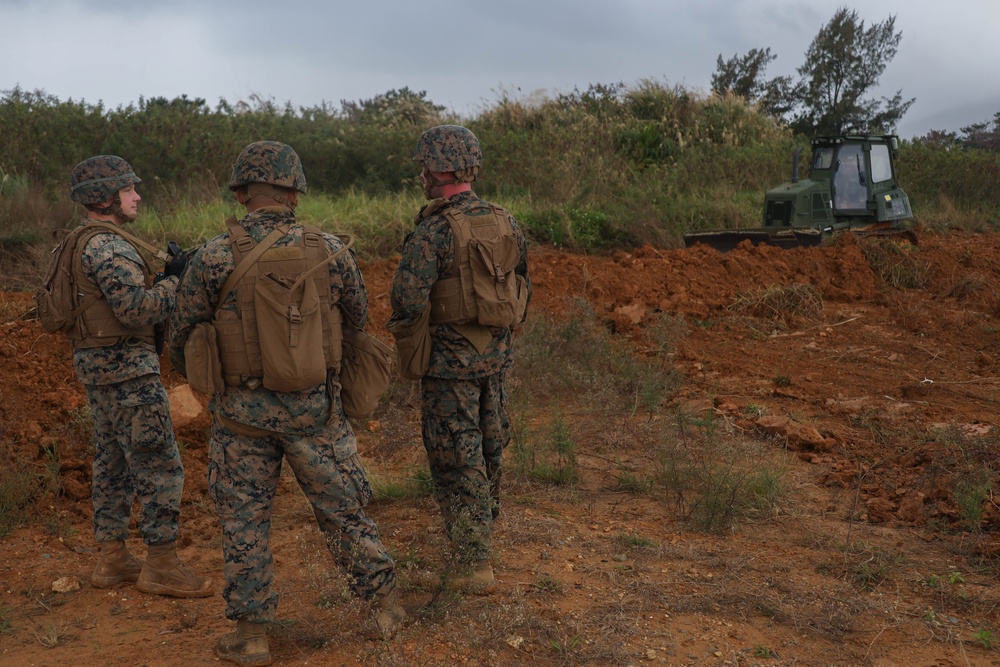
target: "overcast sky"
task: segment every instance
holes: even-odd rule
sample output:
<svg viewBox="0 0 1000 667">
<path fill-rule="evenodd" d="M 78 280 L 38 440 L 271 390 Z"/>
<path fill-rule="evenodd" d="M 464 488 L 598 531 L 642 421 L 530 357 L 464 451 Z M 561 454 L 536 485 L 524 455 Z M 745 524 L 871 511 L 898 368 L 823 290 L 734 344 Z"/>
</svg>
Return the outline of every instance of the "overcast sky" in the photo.
<svg viewBox="0 0 1000 667">
<path fill-rule="evenodd" d="M 991 120 L 1000 107 L 1000 0 L 853 0 L 574 0 L 502 0 L 441 3 L 430 0 L 300 0 L 293 2 L 254 0 L 170 0 L 163 2 L 88 0 L 0 0 L 0 89 L 42 90 L 55 97 L 116 107 L 152 97 L 202 97 L 213 107 L 221 97 L 233 103 L 256 95 L 298 107 L 363 99 L 404 87 L 427 93 L 427 98 L 468 118 L 503 96 L 527 100 L 585 89 L 591 84 L 637 83 L 645 79 L 707 93 L 719 54 L 725 59 L 767 46 L 777 56 L 766 77 L 795 74 L 812 39 L 840 6 L 855 8 L 868 25 L 895 15 L 902 38 L 896 57 L 882 75 L 877 97 L 890 97 L 898 90 L 916 100 L 897 129 L 907 139 L 934 129 L 957 130 L 972 123 Z"/>
</svg>

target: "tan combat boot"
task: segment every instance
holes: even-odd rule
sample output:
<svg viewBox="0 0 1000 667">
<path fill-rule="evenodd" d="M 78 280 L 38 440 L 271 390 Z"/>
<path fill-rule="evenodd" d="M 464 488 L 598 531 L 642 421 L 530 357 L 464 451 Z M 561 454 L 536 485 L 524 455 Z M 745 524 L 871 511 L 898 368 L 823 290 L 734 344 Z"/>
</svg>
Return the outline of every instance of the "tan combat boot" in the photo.
<svg viewBox="0 0 1000 667">
<path fill-rule="evenodd" d="M 213 592 L 211 579 L 190 573 L 179 559 L 176 552 L 176 542 L 157 545 L 149 545 L 146 560 L 136 584 L 137 589 L 146 593 L 186 598 L 207 597 Z"/>
<path fill-rule="evenodd" d="M 471 571 L 446 575 L 445 584 L 452 588 L 476 594 L 484 594 L 491 591 L 496 581 L 491 564 L 488 559 L 476 561 L 471 567 Z"/>
<path fill-rule="evenodd" d="M 224 635 L 216 642 L 216 653 L 219 658 L 235 663 L 244 667 L 254 667 L 272 665 L 266 632 L 269 623 L 238 620 L 235 632 Z"/>
<path fill-rule="evenodd" d="M 383 595 L 376 595 L 371 602 L 370 614 L 377 630 L 383 639 L 389 639 L 393 637 L 408 616 L 399 602 L 394 588 L 390 593 Z"/>
<path fill-rule="evenodd" d="M 130 553 L 125 542 L 121 540 L 99 541 L 100 557 L 98 563 L 91 577 L 91 584 L 97 588 L 108 588 L 124 581 L 133 582 L 138 581 L 143 564 Z"/>
</svg>

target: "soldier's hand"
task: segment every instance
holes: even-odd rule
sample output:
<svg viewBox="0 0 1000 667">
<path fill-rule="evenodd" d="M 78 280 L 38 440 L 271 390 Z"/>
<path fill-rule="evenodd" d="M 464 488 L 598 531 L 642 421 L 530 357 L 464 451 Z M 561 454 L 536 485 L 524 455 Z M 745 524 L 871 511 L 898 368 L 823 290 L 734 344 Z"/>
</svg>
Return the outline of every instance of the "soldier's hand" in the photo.
<svg viewBox="0 0 1000 667">
<path fill-rule="evenodd" d="M 188 253 L 182 249 L 178 243 L 174 241 L 168 242 L 168 253 L 171 258 L 165 263 L 164 272 L 167 277 L 174 276 L 180 277 L 184 270 L 188 260 Z"/>
</svg>

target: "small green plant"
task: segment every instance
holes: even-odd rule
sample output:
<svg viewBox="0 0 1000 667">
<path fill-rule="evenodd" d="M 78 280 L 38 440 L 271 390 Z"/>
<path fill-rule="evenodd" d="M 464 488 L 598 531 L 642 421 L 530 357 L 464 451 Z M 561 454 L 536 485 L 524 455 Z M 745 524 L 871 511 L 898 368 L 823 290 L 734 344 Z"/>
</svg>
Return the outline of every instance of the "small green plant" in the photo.
<svg viewBox="0 0 1000 667">
<path fill-rule="evenodd" d="M 555 457 L 554 461 L 537 457 L 530 475 L 538 480 L 559 486 L 573 486 L 579 481 L 579 471 L 576 458 L 575 447 L 568 426 L 560 414 L 555 414 L 552 419 L 550 442 L 550 447 Z"/>
<path fill-rule="evenodd" d="M 369 477 L 373 492 L 374 500 L 403 500 L 424 497 L 433 493 L 434 484 L 428 468 L 423 467 L 415 470 L 408 476 L 397 478 L 391 478 L 377 474 L 370 474 Z"/>
<path fill-rule="evenodd" d="M 0 537 L 4 537 L 14 529 L 27 521 L 31 507 L 35 501 L 44 491 L 42 476 L 27 463 L 19 459 L 5 455 L 0 455 L 0 467 L 4 472 L 0 477 Z"/>
<path fill-rule="evenodd" d="M 0 610 L 0 635 L 4 635 L 12 633 L 16 628 L 13 627 L 10 615 L 11 611 L 10 607 L 6 607 Z"/>
<path fill-rule="evenodd" d="M 926 576 L 923 580 L 923 584 L 929 588 L 937 588 L 940 583 L 940 576 L 936 574 L 931 574 Z"/>
<path fill-rule="evenodd" d="M 757 645 L 754 650 L 754 657 L 763 658 L 768 658 L 772 657 L 772 653 L 770 649 L 763 645 Z"/>
<path fill-rule="evenodd" d="M 993 632 L 985 628 L 979 628 L 974 634 L 975 639 L 986 649 L 990 651 L 993 647 L 994 639 Z"/>
<path fill-rule="evenodd" d="M 567 657 L 574 651 L 579 648 L 582 642 L 580 635 L 575 635 L 562 641 L 556 640 L 555 639 L 550 642 L 552 647 L 562 656 Z"/>
<path fill-rule="evenodd" d="M 637 474 L 627 469 L 621 461 L 618 462 L 619 472 L 614 477 L 620 490 L 629 493 L 636 495 L 647 495 L 652 492 L 654 481 L 651 477 Z"/>
<path fill-rule="evenodd" d="M 656 542 L 649 538 L 642 536 L 632 533 L 634 534 L 620 534 L 615 537 L 615 543 L 624 548 L 637 548 L 654 547 L 656 546 Z"/>
<path fill-rule="evenodd" d="M 948 580 L 950 584 L 954 585 L 966 582 L 961 572 L 957 571 L 953 571 L 948 574 Z"/>
<path fill-rule="evenodd" d="M 541 574 L 532 585 L 535 589 L 544 593 L 554 594 L 562 592 L 564 585 L 562 581 L 554 578 L 547 574 Z"/>
<path fill-rule="evenodd" d="M 66 642 L 70 637 L 67 632 L 68 626 L 61 626 L 51 619 L 34 632 L 36 638 L 43 647 L 47 649 L 52 649 Z"/>
<path fill-rule="evenodd" d="M 857 586 L 865 590 L 871 591 L 876 589 L 894 573 L 902 563 L 903 559 L 900 555 L 889 553 L 879 547 L 861 542 L 856 542 L 844 547 L 845 556 L 848 561 L 847 572 L 849 580 Z"/>
<path fill-rule="evenodd" d="M 963 522 L 971 532 L 979 533 L 982 529 L 983 509 L 990 495 L 991 487 L 988 479 L 962 479 L 956 485 L 954 495 Z"/>
<path fill-rule="evenodd" d="M 789 376 L 779 374 L 774 377 L 773 381 L 776 387 L 787 387 L 791 385 L 791 380 Z"/>
</svg>

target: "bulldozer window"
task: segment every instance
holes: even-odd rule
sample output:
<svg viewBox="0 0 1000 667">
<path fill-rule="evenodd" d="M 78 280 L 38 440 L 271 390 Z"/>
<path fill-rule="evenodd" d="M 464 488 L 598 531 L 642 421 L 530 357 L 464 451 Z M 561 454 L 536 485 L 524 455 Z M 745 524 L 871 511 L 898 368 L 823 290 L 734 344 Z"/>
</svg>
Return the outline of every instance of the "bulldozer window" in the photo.
<svg viewBox="0 0 1000 667">
<path fill-rule="evenodd" d="M 883 144 L 874 144 L 871 149 L 870 155 L 871 161 L 871 173 L 873 182 L 878 183 L 891 180 L 893 177 L 891 160 L 888 146 Z"/>
<path fill-rule="evenodd" d="M 832 165 L 834 151 L 832 147 L 821 147 L 814 150 L 812 169 L 829 169 Z"/>
<path fill-rule="evenodd" d="M 865 171 L 864 153 L 862 147 L 858 145 L 844 145 L 840 147 L 834 179 L 834 210 L 866 210 L 867 194 L 867 177 Z"/>
</svg>

